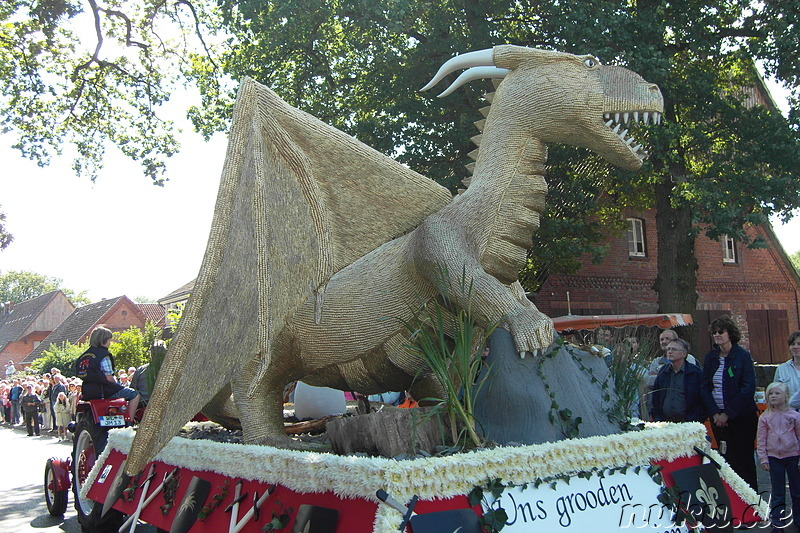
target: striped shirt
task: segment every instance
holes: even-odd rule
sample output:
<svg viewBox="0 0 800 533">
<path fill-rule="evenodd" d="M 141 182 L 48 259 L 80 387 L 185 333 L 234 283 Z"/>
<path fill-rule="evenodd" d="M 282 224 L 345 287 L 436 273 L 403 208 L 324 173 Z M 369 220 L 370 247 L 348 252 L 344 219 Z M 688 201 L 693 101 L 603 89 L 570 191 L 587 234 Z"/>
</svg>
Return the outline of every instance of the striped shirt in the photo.
<svg viewBox="0 0 800 533">
<path fill-rule="evenodd" d="M 716 404 L 720 410 L 725 410 L 722 386 L 724 366 L 724 359 L 721 359 L 719 366 L 713 377 L 713 385 L 712 396 Z"/>
</svg>

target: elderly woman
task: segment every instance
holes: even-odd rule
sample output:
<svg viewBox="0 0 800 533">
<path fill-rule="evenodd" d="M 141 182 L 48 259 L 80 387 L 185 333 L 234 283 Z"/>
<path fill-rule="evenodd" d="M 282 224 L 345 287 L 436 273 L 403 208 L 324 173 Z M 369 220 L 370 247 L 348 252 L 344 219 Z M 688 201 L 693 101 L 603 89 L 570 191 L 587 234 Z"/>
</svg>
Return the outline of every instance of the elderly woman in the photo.
<svg viewBox="0 0 800 533">
<path fill-rule="evenodd" d="M 777 367 L 773 381 L 786 383 L 788 387 L 790 396 L 794 396 L 800 389 L 800 331 L 795 331 L 789 336 L 788 340 L 790 359 Z"/>
<path fill-rule="evenodd" d="M 720 451 L 735 472 L 756 491 L 757 489 L 756 467 L 754 457 L 754 443 L 756 436 L 758 420 L 755 398 L 755 371 L 753 361 L 749 352 L 738 344 L 741 337 L 740 331 L 731 318 L 727 316 L 722 316 L 713 321 L 709 327 L 715 346 L 705 357 L 703 371 L 702 394 L 705 405 L 712 418 L 712 430 L 719 445 Z"/>
</svg>

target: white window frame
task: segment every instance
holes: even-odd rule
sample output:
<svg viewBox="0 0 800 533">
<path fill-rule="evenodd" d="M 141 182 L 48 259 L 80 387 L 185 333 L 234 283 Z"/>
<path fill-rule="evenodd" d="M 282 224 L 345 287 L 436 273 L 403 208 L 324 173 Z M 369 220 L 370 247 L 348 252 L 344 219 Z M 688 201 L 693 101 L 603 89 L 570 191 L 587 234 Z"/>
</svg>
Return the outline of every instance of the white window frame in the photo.
<svg viewBox="0 0 800 533">
<path fill-rule="evenodd" d="M 723 235 L 720 240 L 722 244 L 722 256 L 724 264 L 733 264 L 737 263 L 737 256 L 736 249 L 735 240 L 727 235 Z"/>
<path fill-rule="evenodd" d="M 628 224 L 628 229 L 626 230 L 626 234 L 628 246 L 628 251 L 629 257 L 646 257 L 646 246 L 644 230 L 644 220 L 637 218 L 627 218 Z"/>
</svg>

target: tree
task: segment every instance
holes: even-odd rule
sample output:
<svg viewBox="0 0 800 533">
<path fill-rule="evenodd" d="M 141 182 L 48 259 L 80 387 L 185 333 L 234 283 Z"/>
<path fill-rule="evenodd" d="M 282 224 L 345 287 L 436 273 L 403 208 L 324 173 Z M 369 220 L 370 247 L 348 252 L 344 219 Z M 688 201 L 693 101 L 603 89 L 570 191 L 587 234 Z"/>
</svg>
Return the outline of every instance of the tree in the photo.
<svg viewBox="0 0 800 533">
<path fill-rule="evenodd" d="M 6 214 L 0 211 L 0 251 L 6 248 L 13 240 L 13 236 L 9 232 L 5 226 Z"/>
<path fill-rule="evenodd" d="M 544 220 L 526 280 L 533 289 L 543 270 L 576 268 L 575 254 L 590 250 L 619 210 L 627 206 L 657 208 L 659 270 L 655 286 L 661 312 L 694 312 L 697 300 L 694 243 L 699 230 L 714 239 L 725 233 L 747 243 L 746 225 L 765 222 L 770 214 L 788 216 L 800 203 L 798 86 L 800 82 L 800 19 L 793 0 L 762 2 L 727 0 L 668 2 L 664 0 L 565 2 L 561 1 L 445 0 L 349 0 L 309 2 L 297 0 L 196 1 L 189 4 L 201 29 L 188 31 L 203 36 L 223 29 L 211 46 L 180 57 L 181 48 L 153 46 L 155 21 L 183 20 L 156 0 L 141 0 L 124 5 L 125 18 L 88 0 L 93 11 L 106 25 L 97 37 L 131 38 L 123 23 L 131 19 L 138 38 L 125 41 L 139 59 L 104 59 L 96 53 L 70 63 L 63 58 L 69 37 L 61 23 L 77 11 L 73 4 L 36 3 L 32 16 L 20 17 L 24 4 L 17 0 L 0 12 L 9 25 L 0 39 L 1 64 L 15 66 L 2 71 L 3 94 L 22 95 L 0 111 L 5 124 L 21 132 L 19 148 L 29 156 L 45 162 L 56 143 L 68 138 L 65 127 L 79 139 L 89 130 L 88 142 L 78 144 L 82 156 L 99 160 L 92 147 L 105 135 L 155 171 L 172 148 L 152 112 L 168 93 L 167 71 L 151 72 L 158 59 L 172 60 L 200 89 L 204 105 L 189 110 L 196 128 L 206 135 L 226 128 L 234 96 L 227 80 L 250 76 L 275 89 L 283 98 L 453 189 L 469 174 L 464 168 L 480 113 L 480 93 L 492 86 L 476 82 L 441 101 L 416 92 L 442 62 L 457 53 L 508 43 L 595 54 L 605 62 L 626 65 L 660 86 L 665 98 L 665 121 L 660 128 L 641 128 L 638 136 L 647 140 L 652 156 L 644 171 L 634 174 L 594 165 L 588 177 L 558 155 L 591 161 L 583 151 L 553 150 L 549 180 L 552 192 L 548 210 L 564 202 L 572 207 Z M 753 60 L 759 61 L 767 73 L 793 87 L 792 110 L 788 121 L 769 108 L 746 106 L 747 89 L 757 84 Z M 108 123 L 117 125 L 139 115 L 132 130 L 110 131 Z M 51 79 L 62 79 L 55 93 L 63 98 L 43 97 Z M 116 97 L 129 105 L 118 112 L 108 104 Z M 61 63 L 44 78 L 40 71 L 56 59 Z M 67 117 L 64 126 L 50 117 Z"/>
<path fill-rule="evenodd" d="M 150 349 L 160 336 L 160 330 L 151 322 L 147 320 L 144 331 L 137 327 L 132 326 L 125 331 L 114 333 L 111 350 L 114 355 L 115 364 L 118 369 L 126 369 L 132 366 L 137 367 L 150 361 L 151 354 Z"/>
<path fill-rule="evenodd" d="M 725 233 L 749 244 L 745 226 L 765 222 L 772 213 L 787 216 L 800 205 L 800 127 L 797 96 L 800 83 L 800 18 L 794 1 L 782 0 L 759 3 L 737 0 L 669 2 L 663 0 L 563 2 L 444 1 L 352 0 L 321 2 L 309 10 L 304 1 L 221 1 L 227 29 L 237 37 L 237 47 L 225 54 L 219 64 L 236 79 L 247 74 L 275 88 L 284 98 L 387 153 L 403 149 L 397 157 L 419 172 L 451 185 L 465 175 L 459 165 L 472 147 L 465 143 L 477 113 L 479 85 L 463 89 L 441 102 L 417 95 L 414 90 L 450 55 L 506 42 L 583 53 L 592 52 L 604 61 L 625 65 L 660 86 L 665 99 L 665 123 L 659 128 L 644 128 L 638 133 L 649 141 L 652 158 L 642 173 L 633 174 L 610 169 L 589 181 L 578 180 L 578 199 L 592 199 L 591 187 L 606 191 L 607 207 L 641 206 L 646 197 L 657 210 L 658 272 L 655 284 L 660 312 L 695 312 L 697 302 L 695 240 L 699 230 L 714 239 Z M 761 61 L 766 72 L 794 88 L 793 108 L 788 121 L 773 109 L 747 105 L 748 90 L 758 83 L 753 61 Z M 217 85 L 205 83 L 206 104 L 193 115 L 200 129 L 218 127 Z M 542 226 L 542 237 L 555 228 Z"/>
<path fill-rule="evenodd" d="M 42 351 L 41 356 L 32 362 L 30 366 L 32 371 L 37 374 L 48 372 L 54 367 L 59 369 L 65 377 L 75 377 L 74 361 L 88 349 L 88 343 L 74 344 L 65 342 L 60 345 L 52 345 L 48 348 Z"/>
<path fill-rule="evenodd" d="M 63 288 L 61 279 L 47 276 L 29 271 L 17 271 L 11 270 L 5 273 L 0 273 L 0 302 L 20 302 L 35 298 L 49 292 L 60 289 L 72 303 L 78 307 L 92 302 L 85 296 L 86 290 L 78 293 L 70 289 Z"/>
<path fill-rule="evenodd" d="M 25 156 L 43 166 L 69 146 L 74 156 L 73 168 L 77 173 L 95 179 L 107 145 L 114 145 L 130 158 L 141 163 L 144 174 L 160 185 L 166 160 L 178 150 L 172 122 L 163 120 L 161 106 L 169 100 L 179 76 L 193 60 L 194 53 L 203 53 L 204 42 L 196 24 L 201 20 L 208 26 L 214 26 L 213 4 L 206 2 L 164 2 L 160 0 L 85 0 L 44 0 L 37 2 L 6 0 L 0 9 L 0 87 L 4 96 L 0 101 L 0 121 L 4 132 L 11 132 L 18 140 L 12 145 Z"/>
<path fill-rule="evenodd" d="M 800 251 L 798 251 L 788 256 L 791 261 L 796 271 L 797 270 L 800 274 Z"/>
</svg>

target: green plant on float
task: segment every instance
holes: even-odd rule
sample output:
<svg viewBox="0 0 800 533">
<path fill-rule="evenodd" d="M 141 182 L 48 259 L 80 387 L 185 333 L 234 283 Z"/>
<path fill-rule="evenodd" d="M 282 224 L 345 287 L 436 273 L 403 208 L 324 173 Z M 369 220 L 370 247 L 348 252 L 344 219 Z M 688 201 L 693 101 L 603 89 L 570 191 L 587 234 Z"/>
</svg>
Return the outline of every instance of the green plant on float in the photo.
<svg viewBox="0 0 800 533">
<path fill-rule="evenodd" d="M 439 265 L 437 275 L 437 287 L 439 298 L 421 306 L 410 321 L 400 320 L 411 335 L 407 347 L 420 356 L 444 390 L 444 398 L 429 398 L 417 399 L 422 403 L 434 404 L 426 416 L 446 415 L 449 422 L 452 444 L 464 447 L 482 447 L 486 442 L 477 433 L 474 412 L 474 400 L 486 381 L 474 382 L 484 364 L 480 354 L 495 326 L 485 330 L 478 325 L 471 304 L 473 286 L 471 280 L 467 280 L 466 269 L 462 270 L 461 277 L 454 282 L 447 267 Z M 467 302 L 465 307 L 457 303 L 455 295 L 461 296 L 461 301 Z"/>
</svg>

